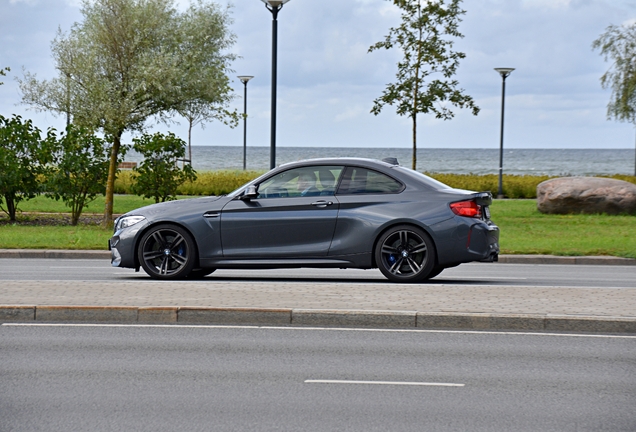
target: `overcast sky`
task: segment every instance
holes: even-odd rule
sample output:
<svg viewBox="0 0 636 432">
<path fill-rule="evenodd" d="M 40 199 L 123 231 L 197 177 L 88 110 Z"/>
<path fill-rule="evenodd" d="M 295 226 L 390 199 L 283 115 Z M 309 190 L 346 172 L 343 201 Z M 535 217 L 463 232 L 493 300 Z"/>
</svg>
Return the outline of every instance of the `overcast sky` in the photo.
<svg viewBox="0 0 636 432">
<path fill-rule="evenodd" d="M 456 41 L 455 48 L 467 54 L 456 75 L 461 87 L 474 98 L 481 111 L 477 117 L 464 110 L 457 110 L 454 120 L 442 121 L 423 115 L 418 118 L 418 148 L 498 148 L 501 99 L 501 78 L 493 67 L 512 67 L 517 68 L 506 81 L 505 146 L 509 148 L 634 148 L 634 126 L 605 119 L 610 92 L 601 88 L 599 78 L 610 65 L 590 45 L 610 24 L 632 23 L 636 18 L 636 1 L 620 0 L 466 0 L 461 4 L 466 11 L 459 29 L 466 36 Z M 279 14 L 278 113 L 277 146 L 411 147 L 411 124 L 409 118 L 399 117 L 389 105 L 378 117 L 370 113 L 373 101 L 395 77 L 398 52 L 367 52 L 369 46 L 382 39 L 391 27 L 399 24 L 399 10 L 386 0 L 291 0 Z M 43 80 L 57 76 L 49 47 L 58 27 L 65 31 L 82 18 L 78 0 L 0 0 L 0 67 L 10 66 L 11 70 L 0 89 L 0 115 L 9 116 L 15 113 L 31 119 L 43 130 L 49 127 L 64 128 L 64 119 L 33 111 L 20 104 L 21 97 L 14 76 L 21 76 L 23 67 Z M 255 75 L 248 85 L 248 146 L 269 146 L 270 139 L 271 15 L 260 0 L 234 0 L 232 11 L 234 22 L 231 28 L 238 38 L 233 51 L 242 57 L 233 64 L 233 83 L 237 97 L 232 106 L 243 111 L 243 85 L 234 75 Z M 194 132 L 193 145 L 243 145 L 243 126 L 233 129 L 213 123 Z M 170 126 L 170 130 L 187 140 L 186 123 Z M 166 131 L 166 126 L 151 126 L 153 130 Z"/>
</svg>

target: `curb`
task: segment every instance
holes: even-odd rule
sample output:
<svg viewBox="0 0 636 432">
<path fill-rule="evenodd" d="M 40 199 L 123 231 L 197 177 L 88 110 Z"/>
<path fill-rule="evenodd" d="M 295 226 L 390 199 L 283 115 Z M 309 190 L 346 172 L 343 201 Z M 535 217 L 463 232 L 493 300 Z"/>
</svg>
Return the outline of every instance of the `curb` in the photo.
<svg viewBox="0 0 636 432">
<path fill-rule="evenodd" d="M 287 309 L 169 307 L 148 307 L 54 306 L 19 306 L 5 305 L 0 307 L 0 323 L 84 323 L 137 324 L 248 325 L 280 326 L 345 327 L 391 329 L 403 329 L 511 331 L 610 333 L 636 333 L 636 317 L 579 316 L 536 314 L 532 315 L 513 314 L 459 313 L 404 311 L 356 310 Z"/>
<path fill-rule="evenodd" d="M 636 265 L 636 259 L 625 258 L 609 256 L 564 256 L 542 255 L 500 255 L 497 263 L 510 264 L 557 264 L 580 265 Z M 95 250 L 49 250 L 27 249 L 0 249 L 0 259 L 9 258 L 28 258 L 51 259 L 97 259 L 110 260 L 111 256 L 109 251 Z"/>
</svg>

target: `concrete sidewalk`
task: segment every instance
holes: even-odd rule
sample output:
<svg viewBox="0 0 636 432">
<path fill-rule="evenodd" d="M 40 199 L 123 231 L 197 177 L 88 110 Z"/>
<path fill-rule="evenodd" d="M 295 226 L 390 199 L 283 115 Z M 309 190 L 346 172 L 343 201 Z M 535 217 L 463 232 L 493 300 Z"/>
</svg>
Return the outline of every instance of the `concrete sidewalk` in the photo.
<svg viewBox="0 0 636 432">
<path fill-rule="evenodd" d="M 200 281 L 159 282 L 149 279 L 109 282 L 47 281 L 4 281 L 0 287 L 0 316 L 0 322 L 42 322 L 173 324 L 274 325 L 481 330 L 559 331 L 616 333 L 636 333 L 636 288 L 592 288 L 434 284 L 396 284 L 380 281 L 356 281 L 345 283 L 329 280 L 317 282 L 285 280 L 263 281 L 231 280 L 211 277 Z M 589 257 L 503 256 L 502 262 L 537 264 L 551 263 L 633 265 L 636 261 L 617 258 Z M 16 257 L 91 258 L 108 259 L 108 253 L 103 251 L 0 251 L 0 258 Z"/>
</svg>

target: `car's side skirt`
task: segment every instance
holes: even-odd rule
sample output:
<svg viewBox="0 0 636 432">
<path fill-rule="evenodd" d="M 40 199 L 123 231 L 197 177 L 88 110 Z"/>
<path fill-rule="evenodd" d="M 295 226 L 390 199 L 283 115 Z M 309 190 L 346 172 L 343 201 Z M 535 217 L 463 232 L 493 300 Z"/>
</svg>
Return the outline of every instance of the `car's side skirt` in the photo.
<svg viewBox="0 0 636 432">
<path fill-rule="evenodd" d="M 288 268 L 359 268 L 364 269 L 372 268 L 371 263 L 371 259 L 364 254 L 342 258 L 309 258 L 297 259 L 293 258 L 285 259 L 206 259 L 200 261 L 200 266 L 204 267 L 220 269 L 238 269 L 242 268 L 261 269 Z"/>
</svg>

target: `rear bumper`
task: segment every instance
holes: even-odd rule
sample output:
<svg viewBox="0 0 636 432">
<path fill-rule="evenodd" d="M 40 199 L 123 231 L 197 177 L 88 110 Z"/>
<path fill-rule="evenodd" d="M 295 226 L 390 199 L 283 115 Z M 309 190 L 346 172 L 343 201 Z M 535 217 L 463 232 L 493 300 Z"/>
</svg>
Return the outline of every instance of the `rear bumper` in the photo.
<svg viewBox="0 0 636 432">
<path fill-rule="evenodd" d="M 499 227 L 491 223 L 487 224 L 476 224 L 472 226 L 468 236 L 467 249 L 470 254 L 476 256 L 476 261 L 489 262 L 494 262 L 498 261 L 498 256 L 500 251 L 499 244 Z"/>
</svg>

